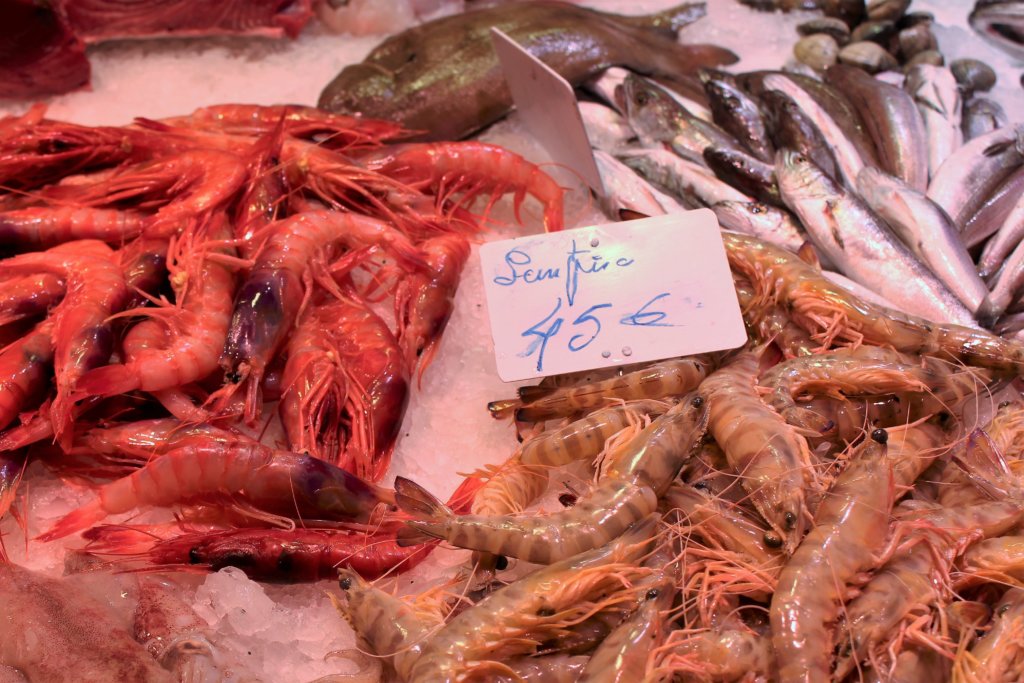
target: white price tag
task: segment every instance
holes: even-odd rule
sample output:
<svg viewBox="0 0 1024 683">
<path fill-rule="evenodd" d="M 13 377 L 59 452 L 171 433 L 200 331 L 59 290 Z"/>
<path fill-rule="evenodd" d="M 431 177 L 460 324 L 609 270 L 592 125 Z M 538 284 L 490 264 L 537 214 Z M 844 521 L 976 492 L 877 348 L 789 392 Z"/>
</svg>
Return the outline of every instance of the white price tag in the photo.
<svg viewBox="0 0 1024 683">
<path fill-rule="evenodd" d="M 492 42 L 517 109 L 530 133 L 538 139 L 554 160 L 576 171 L 588 185 L 601 196 L 605 194 L 603 184 L 582 119 L 573 87 L 561 76 L 500 30 L 491 27 Z"/>
<path fill-rule="evenodd" d="M 709 209 L 486 243 L 479 249 L 499 375 L 505 382 L 740 347 L 747 339 L 716 217 Z"/>
</svg>

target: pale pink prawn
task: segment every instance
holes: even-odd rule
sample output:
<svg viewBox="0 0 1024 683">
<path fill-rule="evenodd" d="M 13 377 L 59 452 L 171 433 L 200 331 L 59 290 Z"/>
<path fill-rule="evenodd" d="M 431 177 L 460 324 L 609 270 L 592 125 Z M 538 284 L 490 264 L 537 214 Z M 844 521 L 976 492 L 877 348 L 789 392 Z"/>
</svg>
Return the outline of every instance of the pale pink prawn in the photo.
<svg viewBox="0 0 1024 683">
<path fill-rule="evenodd" d="M 544 171 L 519 155 L 501 147 L 476 141 L 465 142 L 415 143 L 391 146 L 366 156 L 361 160 L 366 167 L 422 190 L 428 190 L 444 199 L 461 192 L 460 204 L 466 205 L 483 192 L 491 196 L 485 214 L 496 201 L 507 192 L 514 192 L 515 216 L 521 224 L 520 207 L 527 193 L 544 205 L 544 229 L 550 233 L 564 229 L 563 200 L 564 190 Z"/>
<path fill-rule="evenodd" d="M 0 242 L 22 248 L 47 248 L 64 242 L 83 239 L 97 239 L 113 245 L 123 244 L 137 237 L 143 230 L 146 224 L 146 215 L 135 211 L 69 206 L 48 206 L 19 209 L 0 213 Z"/>
<path fill-rule="evenodd" d="M 311 261 L 318 252 L 338 244 L 353 248 L 368 246 L 382 247 L 405 267 L 415 269 L 424 266 L 420 252 L 404 235 L 381 221 L 357 214 L 332 211 L 314 211 L 296 215 L 275 223 L 247 278 L 238 291 L 221 362 L 229 384 L 218 396 L 216 405 L 223 405 L 242 382 L 246 382 L 245 418 L 254 422 L 260 411 L 259 386 L 268 363 L 291 331 L 308 294 L 303 283 Z"/>
<path fill-rule="evenodd" d="M 451 233 L 428 239 L 419 245 L 425 256 L 428 268 L 407 273 L 400 281 L 396 289 L 394 306 L 397 325 L 397 334 L 409 368 L 415 368 L 418 361 L 420 378 L 436 352 L 441 335 L 454 308 L 454 299 L 462 271 L 470 254 L 470 246 L 467 240 L 459 234 Z"/>
<path fill-rule="evenodd" d="M 225 443 L 218 439 L 197 439 L 152 460 L 143 467 L 129 475 L 98 488 L 96 499 L 65 516 L 39 538 L 44 541 L 54 540 L 79 531 L 113 514 L 125 513 L 143 506 L 168 506 L 229 498 L 271 515 L 310 520 L 367 521 L 379 504 L 393 504 L 393 493 L 364 481 L 353 475 L 312 457 L 273 450 L 254 442 Z"/>
<path fill-rule="evenodd" d="M 67 283 L 67 295 L 49 316 L 54 322 L 55 368 L 57 393 L 51 411 L 55 432 L 62 445 L 69 445 L 72 428 L 72 394 L 78 381 L 87 371 L 108 360 L 113 346 L 109 317 L 125 302 L 127 291 L 123 276 L 109 247 L 99 242 L 77 240 L 43 252 L 22 254 L 0 262 L 0 275 L 31 272 L 48 272 L 62 277 Z"/>
<path fill-rule="evenodd" d="M 245 164 L 237 154 L 210 149 L 195 149 L 119 168 L 116 172 L 95 182 L 53 187 L 39 193 L 43 198 L 69 206 L 99 207 L 131 199 L 142 209 L 156 208 L 155 214 L 146 218 L 144 233 L 149 237 L 168 237 L 181 231 L 194 220 L 225 206 L 244 183 L 246 176 Z"/>
<path fill-rule="evenodd" d="M 234 275 L 231 269 L 214 256 L 219 255 L 233 256 L 229 248 L 217 245 L 217 240 L 229 239 L 229 229 L 225 216 L 218 215 L 208 229 L 187 232 L 175 245 L 169 277 L 176 294 L 177 304 L 126 311 L 118 315 L 145 315 L 150 317 L 136 325 L 128 332 L 123 343 L 125 363 L 96 368 L 78 379 L 75 394 L 76 398 L 117 395 L 138 389 L 149 392 L 159 392 L 203 379 L 216 370 L 226 336 L 233 303 Z"/>
</svg>

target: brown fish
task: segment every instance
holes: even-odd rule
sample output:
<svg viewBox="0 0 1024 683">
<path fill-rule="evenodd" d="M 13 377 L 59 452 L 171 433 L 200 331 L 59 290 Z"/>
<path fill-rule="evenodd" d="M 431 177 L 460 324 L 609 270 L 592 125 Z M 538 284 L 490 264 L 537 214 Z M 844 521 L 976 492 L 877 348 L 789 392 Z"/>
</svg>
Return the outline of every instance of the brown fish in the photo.
<svg viewBox="0 0 1024 683">
<path fill-rule="evenodd" d="M 738 58 L 731 51 L 711 45 L 680 45 L 674 40 L 676 30 L 704 15 L 704 3 L 680 5 L 655 15 L 630 17 L 604 13 L 562 2 L 516 2 L 451 16 L 414 27 L 385 40 L 361 63 L 345 67 L 320 95 L 319 106 L 329 110 L 394 120 L 419 134 L 421 140 L 461 139 L 502 118 L 512 107 L 512 100 L 491 42 L 490 27 L 497 27 L 575 85 L 610 66 L 622 66 L 639 73 L 655 75 L 669 80 L 694 73 L 698 68 L 734 63 Z"/>
</svg>

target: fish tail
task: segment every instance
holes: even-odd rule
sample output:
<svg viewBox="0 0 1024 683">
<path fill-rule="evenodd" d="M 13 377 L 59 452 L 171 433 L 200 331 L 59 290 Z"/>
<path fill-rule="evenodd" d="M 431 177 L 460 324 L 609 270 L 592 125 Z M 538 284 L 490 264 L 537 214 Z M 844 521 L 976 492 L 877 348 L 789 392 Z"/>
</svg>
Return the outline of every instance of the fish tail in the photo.
<svg viewBox="0 0 1024 683">
<path fill-rule="evenodd" d="M 437 539 L 445 539 L 447 523 L 453 516 L 453 512 L 442 502 L 419 485 L 408 479 L 400 476 L 395 479 L 395 500 L 400 510 L 417 519 L 406 521 L 406 526 L 398 531 L 396 539 L 398 545 L 403 547 L 427 542 Z"/>
<path fill-rule="evenodd" d="M 707 11 L 705 1 L 679 4 L 656 13 L 636 16 L 622 16 L 617 18 L 624 23 L 642 30 L 651 31 L 670 38 L 675 39 L 679 30 L 687 25 L 704 17 Z"/>
<path fill-rule="evenodd" d="M 103 509 L 98 500 L 81 507 L 64 516 L 49 530 L 36 538 L 41 541 L 46 542 L 59 539 L 92 526 L 106 517 L 108 513 Z"/>
</svg>

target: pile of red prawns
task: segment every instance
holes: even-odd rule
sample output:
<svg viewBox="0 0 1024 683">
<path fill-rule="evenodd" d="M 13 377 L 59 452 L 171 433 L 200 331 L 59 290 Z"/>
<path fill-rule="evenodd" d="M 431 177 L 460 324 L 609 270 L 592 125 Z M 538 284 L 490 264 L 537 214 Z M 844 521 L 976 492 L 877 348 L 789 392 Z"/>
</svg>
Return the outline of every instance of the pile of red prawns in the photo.
<svg viewBox="0 0 1024 683">
<path fill-rule="evenodd" d="M 562 228 L 562 188 L 515 153 L 484 143 L 402 144 L 403 130 L 388 122 L 333 115 L 308 107 L 223 105 L 164 121 L 138 120 L 124 127 L 91 127 L 47 119 L 41 107 L 0 121 L 0 459 L 0 518 L 17 508 L 19 483 L 27 463 L 40 459 L 59 476 L 95 486 L 96 498 L 66 516 L 39 538 L 45 542 L 84 530 L 92 549 L 137 554 L 152 565 L 241 566 L 253 578 L 302 581 L 334 576 L 340 564 L 371 577 L 411 566 L 427 555 L 432 545 L 398 548 L 393 539 L 400 520 L 391 490 L 381 486 L 415 377 L 424 371 L 442 335 L 474 234 L 479 232 L 494 201 L 514 192 L 517 208 L 528 193 L 543 204 L 546 229 Z M 177 509 L 178 523 L 142 528 L 98 525 L 108 516 L 156 506 Z M 276 412 L 285 435 L 278 449 L 259 439 Z M 460 509 L 478 484 L 470 477 L 450 502 Z"/>
</svg>

